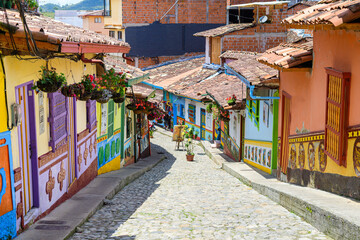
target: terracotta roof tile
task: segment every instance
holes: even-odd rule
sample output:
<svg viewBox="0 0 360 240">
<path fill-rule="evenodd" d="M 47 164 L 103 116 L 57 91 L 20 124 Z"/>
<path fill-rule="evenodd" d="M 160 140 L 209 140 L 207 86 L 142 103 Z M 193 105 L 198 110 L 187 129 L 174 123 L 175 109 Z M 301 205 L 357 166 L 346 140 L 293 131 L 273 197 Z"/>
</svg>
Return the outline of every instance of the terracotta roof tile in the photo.
<svg viewBox="0 0 360 240">
<path fill-rule="evenodd" d="M 265 83 L 265 82 L 269 82 L 269 79 L 273 79 L 274 81 L 270 83 L 277 85 L 278 81 L 278 71 L 268 66 L 262 64 L 257 61 L 256 62 L 256 58 L 260 56 L 258 53 L 245 53 L 239 54 L 239 59 L 229 63 L 228 66 L 238 73 L 244 77 L 253 85 L 261 85 Z"/>
<path fill-rule="evenodd" d="M 219 28 L 210 29 L 205 31 L 199 32 L 194 34 L 194 36 L 199 37 L 215 37 L 220 36 L 233 32 L 241 30 L 248 28 L 254 27 L 256 25 L 252 23 L 244 23 L 242 24 L 230 24 L 218 27 Z"/>
<path fill-rule="evenodd" d="M 359 18 L 360 18 L 360 0 L 349 0 L 343 1 L 322 1 L 315 5 L 300 11 L 296 14 L 284 19 L 283 23 L 287 24 L 304 25 L 329 24 L 335 26 L 339 26 L 344 23 L 349 23 Z"/>
<path fill-rule="evenodd" d="M 150 78 L 146 82 L 165 88 L 169 86 L 173 83 L 189 75 L 195 71 L 201 69 L 204 62 L 204 58 L 197 58 L 195 59 L 178 62 L 163 66 L 155 68 L 145 71 L 145 72 L 150 74 Z"/>
<path fill-rule="evenodd" d="M 38 32 L 57 40 L 60 42 L 78 42 L 93 43 L 110 45 L 125 46 L 129 47 L 128 43 L 91 31 L 85 30 L 81 28 L 58 21 L 48 17 L 35 15 L 36 14 L 27 14 L 26 12 L 25 16 L 27 24 L 32 32 L 38 31 Z M 23 25 L 19 16 L 19 12 L 15 11 L 7 10 L 7 13 L 9 20 L 10 25 L 17 26 L 21 30 L 23 29 Z M 4 11 L 0 11 L 0 22 L 6 23 Z"/>
<path fill-rule="evenodd" d="M 140 69 L 125 63 L 120 59 L 114 56 L 108 55 L 105 57 L 104 58 L 104 63 L 107 70 L 111 69 L 112 67 L 117 72 L 124 72 L 127 74 L 127 78 L 135 78 L 143 76 L 146 73 Z"/>
<path fill-rule="evenodd" d="M 257 54 L 253 52 L 241 51 L 229 50 L 223 53 L 219 56 L 220 58 L 229 59 L 237 59 L 241 58 L 244 54 L 248 54 L 252 55 Z"/>
<path fill-rule="evenodd" d="M 312 38 L 306 38 L 294 43 L 283 43 L 278 46 L 268 50 L 256 59 L 260 62 L 269 65 L 282 68 L 289 68 L 297 66 L 312 61 L 313 55 L 312 57 L 313 51 L 313 42 Z"/>
<path fill-rule="evenodd" d="M 206 91 L 213 95 L 218 102 L 223 106 L 227 105 L 226 99 L 234 94 L 237 98 L 239 102 L 246 97 L 246 85 L 241 82 L 241 80 L 234 76 L 229 76 L 224 73 L 220 73 L 220 74 L 212 78 L 205 80 L 201 82 L 185 88 L 180 91 L 181 94 L 192 98 L 200 100 L 204 98 L 202 95 L 206 94 Z"/>
</svg>

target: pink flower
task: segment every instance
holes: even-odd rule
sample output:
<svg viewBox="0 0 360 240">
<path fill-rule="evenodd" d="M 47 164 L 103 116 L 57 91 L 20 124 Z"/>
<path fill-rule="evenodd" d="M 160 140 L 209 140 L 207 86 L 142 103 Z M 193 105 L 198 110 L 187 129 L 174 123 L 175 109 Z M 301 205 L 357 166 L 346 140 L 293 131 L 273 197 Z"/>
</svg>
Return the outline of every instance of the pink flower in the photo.
<svg viewBox="0 0 360 240">
<path fill-rule="evenodd" d="M 93 75 L 90 75 L 90 80 L 93 81 L 94 79 Z"/>
</svg>

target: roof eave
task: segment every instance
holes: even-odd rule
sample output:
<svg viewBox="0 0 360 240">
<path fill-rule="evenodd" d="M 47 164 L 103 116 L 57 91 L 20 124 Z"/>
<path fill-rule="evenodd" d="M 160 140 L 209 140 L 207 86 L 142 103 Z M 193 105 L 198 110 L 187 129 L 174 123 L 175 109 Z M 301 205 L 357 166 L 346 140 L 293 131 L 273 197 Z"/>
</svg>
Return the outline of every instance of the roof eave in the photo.
<svg viewBox="0 0 360 240">
<path fill-rule="evenodd" d="M 79 42 L 62 42 L 61 45 L 61 53 L 129 53 L 130 49 L 130 47 L 128 46 L 112 45 L 93 43 Z"/>
</svg>

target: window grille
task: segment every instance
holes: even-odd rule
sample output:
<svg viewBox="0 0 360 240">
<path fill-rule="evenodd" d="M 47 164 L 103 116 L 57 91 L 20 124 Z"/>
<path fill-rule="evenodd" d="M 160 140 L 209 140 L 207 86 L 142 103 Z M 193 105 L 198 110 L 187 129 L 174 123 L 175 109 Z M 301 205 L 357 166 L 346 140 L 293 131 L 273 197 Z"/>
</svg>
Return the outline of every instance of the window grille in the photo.
<svg viewBox="0 0 360 240">
<path fill-rule="evenodd" d="M 347 137 L 348 117 L 349 90 L 350 82 L 350 78 L 351 74 L 332 69 L 333 68 L 325 68 L 327 75 L 326 111 L 325 132 L 325 153 L 339 165 L 346 166 Z"/>
</svg>

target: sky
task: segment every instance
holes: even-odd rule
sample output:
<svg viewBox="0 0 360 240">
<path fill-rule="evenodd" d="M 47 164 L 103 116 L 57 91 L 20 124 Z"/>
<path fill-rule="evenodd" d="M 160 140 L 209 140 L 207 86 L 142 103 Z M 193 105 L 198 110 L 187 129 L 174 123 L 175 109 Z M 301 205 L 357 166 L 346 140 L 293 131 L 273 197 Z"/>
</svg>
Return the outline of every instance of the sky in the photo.
<svg viewBox="0 0 360 240">
<path fill-rule="evenodd" d="M 53 3 L 62 5 L 69 4 L 74 4 L 79 2 L 82 0 L 39 0 L 40 5 L 42 5 L 48 3 Z"/>
</svg>

